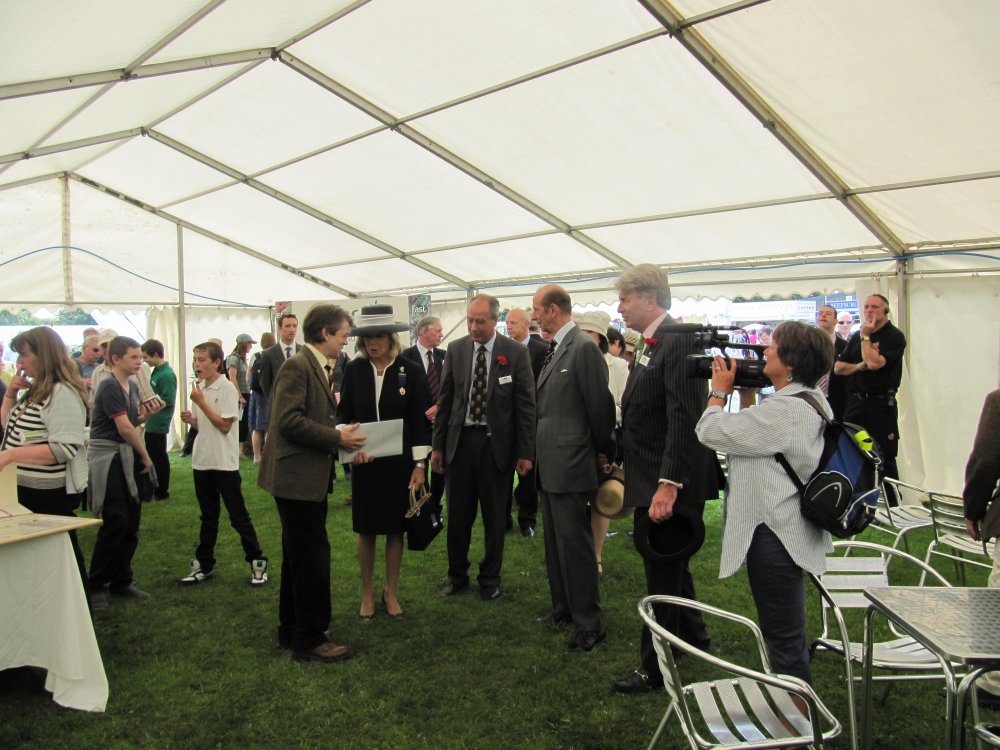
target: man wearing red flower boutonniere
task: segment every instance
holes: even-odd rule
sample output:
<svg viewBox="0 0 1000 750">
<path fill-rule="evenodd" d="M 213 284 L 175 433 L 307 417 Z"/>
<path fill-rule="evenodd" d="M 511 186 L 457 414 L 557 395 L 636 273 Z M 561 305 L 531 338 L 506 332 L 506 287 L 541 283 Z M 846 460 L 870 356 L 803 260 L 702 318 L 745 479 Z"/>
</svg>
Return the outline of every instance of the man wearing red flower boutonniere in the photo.
<svg viewBox="0 0 1000 750">
<path fill-rule="evenodd" d="M 445 473 L 448 514 L 447 536 L 448 556 L 448 581 L 441 594 L 449 597 L 469 588 L 468 559 L 472 527 L 479 507 L 482 511 L 485 549 L 477 580 L 482 600 L 499 599 L 505 530 L 506 503 L 510 490 L 510 475 L 515 469 L 522 478 L 531 470 L 534 457 L 535 394 L 527 348 L 495 331 L 499 316 L 499 301 L 490 295 L 478 295 L 470 301 L 467 311 L 468 335 L 450 344 L 445 357 L 433 433 L 432 470 Z"/>
<path fill-rule="evenodd" d="M 624 438 L 624 506 L 634 508 L 636 547 L 655 532 L 659 539 L 684 540 L 676 549 L 663 550 L 663 554 L 643 553 L 648 593 L 697 598 L 687 562 L 701 545 L 690 541 L 703 534 L 702 515 L 706 499 L 718 498 L 722 475 L 714 452 L 702 446 L 693 430 L 700 416 L 707 393 L 707 382 L 684 377 L 684 360 L 688 354 L 699 353 L 693 337 L 667 331 L 674 321 L 667 312 L 671 302 L 668 278 L 662 268 L 646 263 L 628 269 L 618 280 L 619 310 L 627 326 L 643 334 L 646 345 L 629 375 L 622 398 L 622 430 Z M 624 693 L 648 692 L 663 685 L 649 630 L 643 627 L 640 645 L 640 667 L 632 674 L 614 683 L 615 690 Z M 709 636 L 699 613 L 662 606 L 656 612 L 657 620 L 666 628 L 697 647 L 708 648 Z"/>
</svg>

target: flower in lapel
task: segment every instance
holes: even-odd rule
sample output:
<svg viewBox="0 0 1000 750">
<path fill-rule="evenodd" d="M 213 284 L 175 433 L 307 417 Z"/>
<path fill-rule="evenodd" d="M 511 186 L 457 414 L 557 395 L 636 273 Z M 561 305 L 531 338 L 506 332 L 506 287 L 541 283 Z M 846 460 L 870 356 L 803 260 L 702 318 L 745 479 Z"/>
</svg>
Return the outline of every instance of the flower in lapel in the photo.
<svg viewBox="0 0 1000 750">
<path fill-rule="evenodd" d="M 498 364 L 502 367 L 506 367 L 508 364 L 508 360 L 506 356 L 501 354 L 497 356 L 496 360 Z"/>
<path fill-rule="evenodd" d="M 651 349 L 655 348 L 658 342 L 658 339 L 651 337 L 644 338 L 644 342 L 646 349 Z"/>
</svg>

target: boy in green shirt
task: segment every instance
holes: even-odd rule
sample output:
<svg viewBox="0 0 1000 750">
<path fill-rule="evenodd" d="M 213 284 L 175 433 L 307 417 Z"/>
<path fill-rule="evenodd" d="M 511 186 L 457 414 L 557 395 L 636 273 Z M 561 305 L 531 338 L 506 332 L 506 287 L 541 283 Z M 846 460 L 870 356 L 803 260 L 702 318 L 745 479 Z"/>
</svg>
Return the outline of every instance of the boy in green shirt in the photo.
<svg viewBox="0 0 1000 750">
<path fill-rule="evenodd" d="M 162 410 L 149 419 L 145 428 L 144 440 L 147 451 L 154 464 L 158 485 L 153 492 L 153 499 L 158 500 L 166 500 L 169 496 L 170 465 L 167 453 L 167 441 L 176 400 L 177 386 L 177 376 L 164 358 L 164 346 L 159 340 L 149 339 L 141 345 L 142 358 L 152 370 L 150 381 L 151 386 L 156 395 L 165 405 Z"/>
</svg>

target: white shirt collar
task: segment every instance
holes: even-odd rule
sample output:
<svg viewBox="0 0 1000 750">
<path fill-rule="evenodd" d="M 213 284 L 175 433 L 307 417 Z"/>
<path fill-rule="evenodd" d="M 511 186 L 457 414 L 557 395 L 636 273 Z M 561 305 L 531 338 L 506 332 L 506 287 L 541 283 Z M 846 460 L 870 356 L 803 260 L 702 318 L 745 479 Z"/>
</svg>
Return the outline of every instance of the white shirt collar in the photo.
<svg viewBox="0 0 1000 750">
<path fill-rule="evenodd" d="M 561 344 L 563 340 L 570 330 L 576 325 L 571 318 L 567 323 L 562 326 L 555 334 L 553 338 L 557 346 Z"/>
<path fill-rule="evenodd" d="M 327 357 L 320 352 L 316 347 L 309 343 L 304 344 L 305 349 L 311 353 L 319 363 L 322 369 L 327 367 L 328 361 Z"/>
<path fill-rule="evenodd" d="M 659 327 L 667 316 L 668 312 L 665 311 L 658 317 L 644 330 L 643 335 L 645 339 L 652 338 Z"/>
</svg>

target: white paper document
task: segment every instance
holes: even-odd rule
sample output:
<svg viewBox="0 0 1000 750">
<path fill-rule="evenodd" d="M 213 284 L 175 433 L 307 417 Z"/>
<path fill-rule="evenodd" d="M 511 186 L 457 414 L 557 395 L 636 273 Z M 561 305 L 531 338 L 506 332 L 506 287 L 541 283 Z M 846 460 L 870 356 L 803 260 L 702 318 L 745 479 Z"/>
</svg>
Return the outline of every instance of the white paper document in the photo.
<svg viewBox="0 0 1000 750">
<path fill-rule="evenodd" d="M 367 438 L 361 452 L 374 457 L 384 457 L 401 455 L 403 450 L 403 430 L 404 420 L 398 419 L 377 422 L 361 423 L 357 431 Z M 339 462 L 348 463 L 352 461 L 357 451 L 351 451 L 341 448 L 339 452 Z"/>
<path fill-rule="evenodd" d="M 0 519 L 15 516 L 29 514 L 33 512 L 18 503 L 17 478 L 17 465 L 12 463 L 0 472 Z"/>
</svg>

